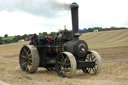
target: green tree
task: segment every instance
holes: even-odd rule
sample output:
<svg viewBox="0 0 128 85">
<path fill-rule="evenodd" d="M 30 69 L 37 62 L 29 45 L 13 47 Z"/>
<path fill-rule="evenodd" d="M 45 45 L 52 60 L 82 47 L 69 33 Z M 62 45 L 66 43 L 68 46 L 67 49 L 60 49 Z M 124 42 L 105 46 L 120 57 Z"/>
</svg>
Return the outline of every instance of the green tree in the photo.
<svg viewBox="0 0 128 85">
<path fill-rule="evenodd" d="M 93 30 L 103 31 L 105 30 L 101 27 L 93 27 Z"/>
<path fill-rule="evenodd" d="M 42 35 L 44 36 L 48 35 L 47 32 L 43 32 Z"/>
<path fill-rule="evenodd" d="M 28 34 L 27 37 L 30 37 L 34 34 Z"/>
<path fill-rule="evenodd" d="M 88 32 L 93 32 L 95 30 L 92 28 L 88 28 Z"/>
<path fill-rule="evenodd" d="M 23 36 L 17 35 L 12 39 L 16 42 L 21 39 L 23 39 Z"/>
<path fill-rule="evenodd" d="M 39 35 L 40 36 L 43 34 L 40 32 Z"/>
<path fill-rule="evenodd" d="M 52 32 L 48 35 L 52 36 L 56 35 L 56 32 Z"/>
<path fill-rule="evenodd" d="M 25 34 L 21 37 L 24 39 L 29 36 L 26 34 Z"/>
<path fill-rule="evenodd" d="M 8 36 L 8 34 L 5 34 L 4 37 L 7 38 Z"/>
<path fill-rule="evenodd" d="M 2 44 L 2 37 L 0 37 L 0 44 Z"/>
<path fill-rule="evenodd" d="M 83 30 L 89 30 L 87 28 L 83 28 Z"/>
<path fill-rule="evenodd" d="M 0 41 L 2 41 L 2 37 L 0 37 Z"/>
</svg>

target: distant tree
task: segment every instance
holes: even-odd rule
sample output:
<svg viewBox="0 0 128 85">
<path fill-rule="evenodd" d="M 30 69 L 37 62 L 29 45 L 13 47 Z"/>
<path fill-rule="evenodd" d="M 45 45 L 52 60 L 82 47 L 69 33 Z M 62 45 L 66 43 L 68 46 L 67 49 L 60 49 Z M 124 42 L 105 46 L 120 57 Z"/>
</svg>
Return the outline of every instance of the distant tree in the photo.
<svg viewBox="0 0 128 85">
<path fill-rule="evenodd" d="M 2 44 L 2 37 L 0 37 L 0 44 Z"/>
<path fill-rule="evenodd" d="M 21 37 L 24 39 L 29 36 L 26 35 L 28 34 L 25 34 Z"/>
<path fill-rule="evenodd" d="M 103 31 L 104 31 L 117 30 L 128 29 L 127 27 L 117 27 L 111 26 L 113 27 L 106 28 L 98 27 L 88 28 L 88 32 L 93 32 L 94 30 Z"/>
<path fill-rule="evenodd" d="M 52 32 L 48 35 L 52 36 L 56 35 L 56 32 Z"/>
<path fill-rule="evenodd" d="M 29 34 L 26 36 L 30 37 L 34 34 Z"/>
<path fill-rule="evenodd" d="M 89 30 L 87 28 L 83 28 L 83 30 Z"/>
<path fill-rule="evenodd" d="M 48 35 L 47 32 L 43 32 L 42 35 L 44 36 Z"/>
<path fill-rule="evenodd" d="M 88 28 L 88 32 L 93 32 L 95 30 L 92 28 Z"/>
<path fill-rule="evenodd" d="M 4 37 L 7 38 L 8 36 L 8 34 L 5 34 Z"/>
<path fill-rule="evenodd" d="M 39 35 L 40 36 L 43 34 L 40 32 Z"/>
<path fill-rule="evenodd" d="M 101 27 L 93 27 L 94 30 L 103 31 L 105 30 Z"/>
<path fill-rule="evenodd" d="M 2 41 L 2 37 L 0 37 L 0 41 Z"/>
<path fill-rule="evenodd" d="M 118 29 L 128 29 L 127 27 L 121 27 Z"/>
<path fill-rule="evenodd" d="M 21 39 L 24 39 L 23 36 L 17 35 L 12 39 L 16 42 Z"/>
</svg>

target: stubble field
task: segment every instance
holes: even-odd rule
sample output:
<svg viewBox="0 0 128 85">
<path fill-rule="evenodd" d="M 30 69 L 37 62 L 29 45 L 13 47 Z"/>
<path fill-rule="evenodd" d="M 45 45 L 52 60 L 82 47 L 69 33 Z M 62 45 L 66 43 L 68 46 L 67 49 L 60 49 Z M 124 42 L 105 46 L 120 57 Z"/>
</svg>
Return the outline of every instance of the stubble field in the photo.
<svg viewBox="0 0 128 85">
<path fill-rule="evenodd" d="M 29 74 L 22 72 L 19 66 L 19 53 L 20 49 L 24 44 L 28 44 L 28 42 L 24 42 L 20 43 L 5 45 L 0 45 L 0 80 L 1 80 L 10 84 L 15 85 L 127 85 L 128 83 L 128 30 L 123 30 L 119 31 L 103 32 L 92 33 L 88 33 L 81 36 L 81 40 L 82 39 L 88 42 L 89 48 L 97 51 L 102 57 L 102 68 L 100 73 L 96 75 L 94 75 L 84 74 L 81 70 L 77 70 L 76 75 L 72 78 L 59 78 L 55 71 L 47 71 L 47 70 L 43 68 L 39 68 L 37 72 L 34 74 Z"/>
</svg>

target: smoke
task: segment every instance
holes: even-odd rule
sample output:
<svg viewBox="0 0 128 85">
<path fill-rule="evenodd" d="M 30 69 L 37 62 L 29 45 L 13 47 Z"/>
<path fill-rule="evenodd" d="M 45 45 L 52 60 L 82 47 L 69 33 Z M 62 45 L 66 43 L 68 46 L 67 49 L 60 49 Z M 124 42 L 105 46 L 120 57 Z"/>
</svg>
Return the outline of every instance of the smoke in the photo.
<svg viewBox="0 0 128 85">
<path fill-rule="evenodd" d="M 59 3 L 57 2 L 53 4 L 52 3 L 53 9 L 58 10 L 70 10 L 70 4 L 66 3 Z"/>
<path fill-rule="evenodd" d="M 70 9 L 70 4 L 64 3 L 60 3 L 56 0 L 0 0 L 0 11 L 6 10 L 11 12 L 12 11 L 21 10 L 38 16 L 52 17 L 52 16 L 54 17 L 58 15 L 59 15 L 60 10 L 61 11 L 68 10 Z"/>
</svg>

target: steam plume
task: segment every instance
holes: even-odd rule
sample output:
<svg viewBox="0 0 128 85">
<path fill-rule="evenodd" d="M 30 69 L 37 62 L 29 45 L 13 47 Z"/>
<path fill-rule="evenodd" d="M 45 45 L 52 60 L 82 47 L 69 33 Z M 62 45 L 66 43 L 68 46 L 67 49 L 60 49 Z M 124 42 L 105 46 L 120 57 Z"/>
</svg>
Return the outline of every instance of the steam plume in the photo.
<svg viewBox="0 0 128 85">
<path fill-rule="evenodd" d="M 70 4 L 62 3 L 60 3 L 56 0 L 0 0 L 0 11 L 6 10 L 9 11 L 13 11 L 20 10 L 31 13 L 32 14 L 36 15 L 49 17 L 56 16 L 57 12 L 58 14 L 58 9 L 59 11 L 62 10 L 69 10 Z"/>
</svg>

